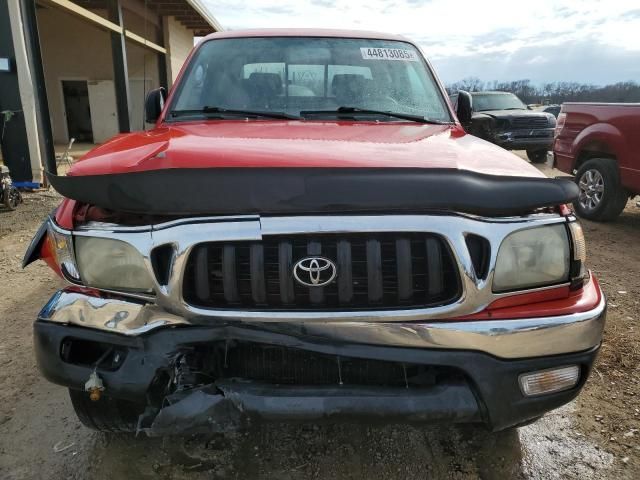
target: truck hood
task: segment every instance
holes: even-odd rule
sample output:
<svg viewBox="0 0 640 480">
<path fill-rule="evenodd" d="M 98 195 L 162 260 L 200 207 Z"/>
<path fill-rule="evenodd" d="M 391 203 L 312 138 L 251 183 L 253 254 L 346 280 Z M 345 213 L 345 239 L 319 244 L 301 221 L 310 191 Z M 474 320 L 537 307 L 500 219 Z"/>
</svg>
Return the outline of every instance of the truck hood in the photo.
<svg viewBox="0 0 640 480">
<path fill-rule="evenodd" d="M 514 155 L 467 134 L 457 126 L 396 123 L 390 124 L 331 122 L 259 122 L 228 121 L 173 125 L 119 137 L 94 150 L 75 165 L 68 176 L 47 175 L 52 186 L 66 198 L 114 212 L 164 216 L 332 214 L 336 213 L 453 211 L 489 216 L 510 216 L 530 213 L 536 209 L 568 203 L 577 198 L 578 188 L 572 181 L 545 178 L 538 170 Z"/>
<path fill-rule="evenodd" d="M 68 176 L 102 175 L 170 169 L 208 168 L 285 168 L 290 167 L 355 168 L 397 168 L 454 169 L 502 176 L 539 177 L 543 176 L 535 167 L 511 153 L 466 133 L 459 126 L 397 123 L 271 121 L 216 121 L 167 125 L 150 131 L 120 135 L 93 150 L 79 160 L 68 172 Z"/>
</svg>

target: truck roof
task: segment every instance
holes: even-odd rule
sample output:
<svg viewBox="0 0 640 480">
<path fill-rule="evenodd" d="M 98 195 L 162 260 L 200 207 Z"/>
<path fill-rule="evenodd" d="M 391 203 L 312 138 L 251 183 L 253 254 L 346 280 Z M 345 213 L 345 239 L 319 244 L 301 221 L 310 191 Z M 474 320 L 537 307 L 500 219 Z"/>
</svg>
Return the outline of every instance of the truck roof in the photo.
<svg viewBox="0 0 640 480">
<path fill-rule="evenodd" d="M 324 37 L 347 38 L 355 38 L 402 41 L 413 43 L 405 37 L 400 35 L 372 31 L 356 30 L 328 29 L 308 28 L 268 28 L 264 29 L 252 29 L 225 31 L 213 33 L 205 37 L 204 40 L 214 39 L 229 38 L 264 37 Z"/>
</svg>

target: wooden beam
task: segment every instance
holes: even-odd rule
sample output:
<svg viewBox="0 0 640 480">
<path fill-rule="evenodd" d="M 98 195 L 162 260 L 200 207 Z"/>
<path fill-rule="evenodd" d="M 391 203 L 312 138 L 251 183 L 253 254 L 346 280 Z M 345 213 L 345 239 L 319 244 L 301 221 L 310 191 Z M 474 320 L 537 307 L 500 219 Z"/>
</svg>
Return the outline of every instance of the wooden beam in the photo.
<svg viewBox="0 0 640 480">
<path fill-rule="evenodd" d="M 207 24 L 207 22 L 199 16 L 195 15 L 176 15 L 175 18 L 179 21 L 184 21 L 201 22 L 205 24 Z"/>
<path fill-rule="evenodd" d="M 164 8 L 158 8 L 157 11 L 158 14 L 164 16 L 189 16 L 193 12 L 187 9 L 172 7 L 166 7 Z"/>
<path fill-rule="evenodd" d="M 125 36 L 129 39 L 141 45 L 154 50 L 165 55 L 167 52 L 165 48 L 138 35 L 128 30 L 125 30 Z"/>
<path fill-rule="evenodd" d="M 75 16 L 79 17 L 96 25 L 101 28 L 117 33 L 122 34 L 124 30 L 120 26 L 84 8 L 69 0 L 39 0 L 40 3 L 57 7 Z"/>
<path fill-rule="evenodd" d="M 185 0 L 148 0 L 150 5 L 153 5 L 157 7 L 166 6 L 166 5 L 173 6 L 189 6 L 186 2 Z"/>
<path fill-rule="evenodd" d="M 195 22 L 181 21 L 182 25 L 183 25 L 187 28 L 192 28 L 190 29 L 197 28 L 203 28 L 201 29 L 212 28 L 205 22 Z"/>
<path fill-rule="evenodd" d="M 166 54 L 165 48 L 130 31 L 125 29 L 119 25 L 100 16 L 68 0 L 37 0 L 44 4 L 48 4 L 62 9 L 71 14 L 92 23 L 101 28 L 117 34 L 124 35 L 129 39 L 143 46 L 164 54 Z"/>
<path fill-rule="evenodd" d="M 95 8 L 103 9 L 107 8 L 107 4 L 106 0 L 74 0 L 74 4 L 75 3 L 82 7 L 89 9 L 97 9 Z"/>
<path fill-rule="evenodd" d="M 181 7 L 177 6 L 159 6 L 155 9 L 160 13 L 160 12 L 164 15 L 185 15 L 189 14 L 194 11 L 187 7 Z"/>
</svg>

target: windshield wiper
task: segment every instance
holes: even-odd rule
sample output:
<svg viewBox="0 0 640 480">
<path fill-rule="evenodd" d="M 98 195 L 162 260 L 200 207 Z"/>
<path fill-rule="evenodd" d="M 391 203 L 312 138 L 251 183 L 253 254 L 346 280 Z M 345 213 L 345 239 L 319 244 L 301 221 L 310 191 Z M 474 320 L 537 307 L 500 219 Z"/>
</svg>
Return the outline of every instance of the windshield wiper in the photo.
<svg viewBox="0 0 640 480">
<path fill-rule="evenodd" d="M 301 117 L 283 112 L 261 111 L 257 111 L 233 109 L 229 109 L 218 107 L 206 106 L 200 109 L 173 110 L 168 113 L 173 117 L 176 117 L 186 115 L 196 115 L 200 114 L 204 115 L 215 114 L 240 116 L 261 117 L 279 119 L 301 120 Z"/>
<path fill-rule="evenodd" d="M 317 110 L 301 111 L 300 114 L 303 118 L 306 115 L 331 115 L 331 114 L 339 116 L 345 114 L 381 115 L 391 117 L 422 123 L 442 125 L 448 124 L 449 123 L 431 119 L 424 116 L 409 114 L 387 111 L 368 109 L 346 106 L 341 106 L 334 110 Z"/>
</svg>

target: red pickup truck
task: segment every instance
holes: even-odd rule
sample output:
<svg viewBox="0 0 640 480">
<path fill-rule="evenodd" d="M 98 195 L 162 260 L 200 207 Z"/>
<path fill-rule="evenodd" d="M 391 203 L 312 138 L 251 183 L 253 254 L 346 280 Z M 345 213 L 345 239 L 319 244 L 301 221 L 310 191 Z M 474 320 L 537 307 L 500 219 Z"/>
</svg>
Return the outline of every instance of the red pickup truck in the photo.
<svg viewBox="0 0 640 480">
<path fill-rule="evenodd" d="M 555 166 L 562 171 L 574 175 L 580 190 L 579 198 L 574 204 L 576 212 L 581 216 L 591 220 L 608 221 L 616 218 L 624 209 L 628 199 L 640 194 L 640 104 L 564 103 L 557 121 L 554 145 L 553 149 Z"/>
<path fill-rule="evenodd" d="M 167 99 L 161 89 L 147 96 L 146 112 L 155 129 L 118 136 L 80 159 L 66 176 L 48 176 L 65 200 L 43 225 L 25 255 L 24 266 L 40 258 L 69 283 L 44 306 L 34 325 L 35 353 L 44 377 L 68 388 L 77 415 L 86 426 L 105 431 L 141 431 L 151 435 L 222 429 L 251 420 L 393 420 L 483 423 L 496 430 L 524 424 L 573 399 L 583 387 L 601 342 L 607 304 L 595 277 L 586 269 L 584 236 L 578 222 L 566 205 L 578 197 L 578 187 L 569 179 L 548 179 L 526 161 L 463 130 L 472 113 L 470 94 L 461 93 L 454 112 L 443 87 L 416 45 L 403 37 L 369 32 L 313 30 L 263 30 L 216 33 L 198 43 Z"/>
</svg>

